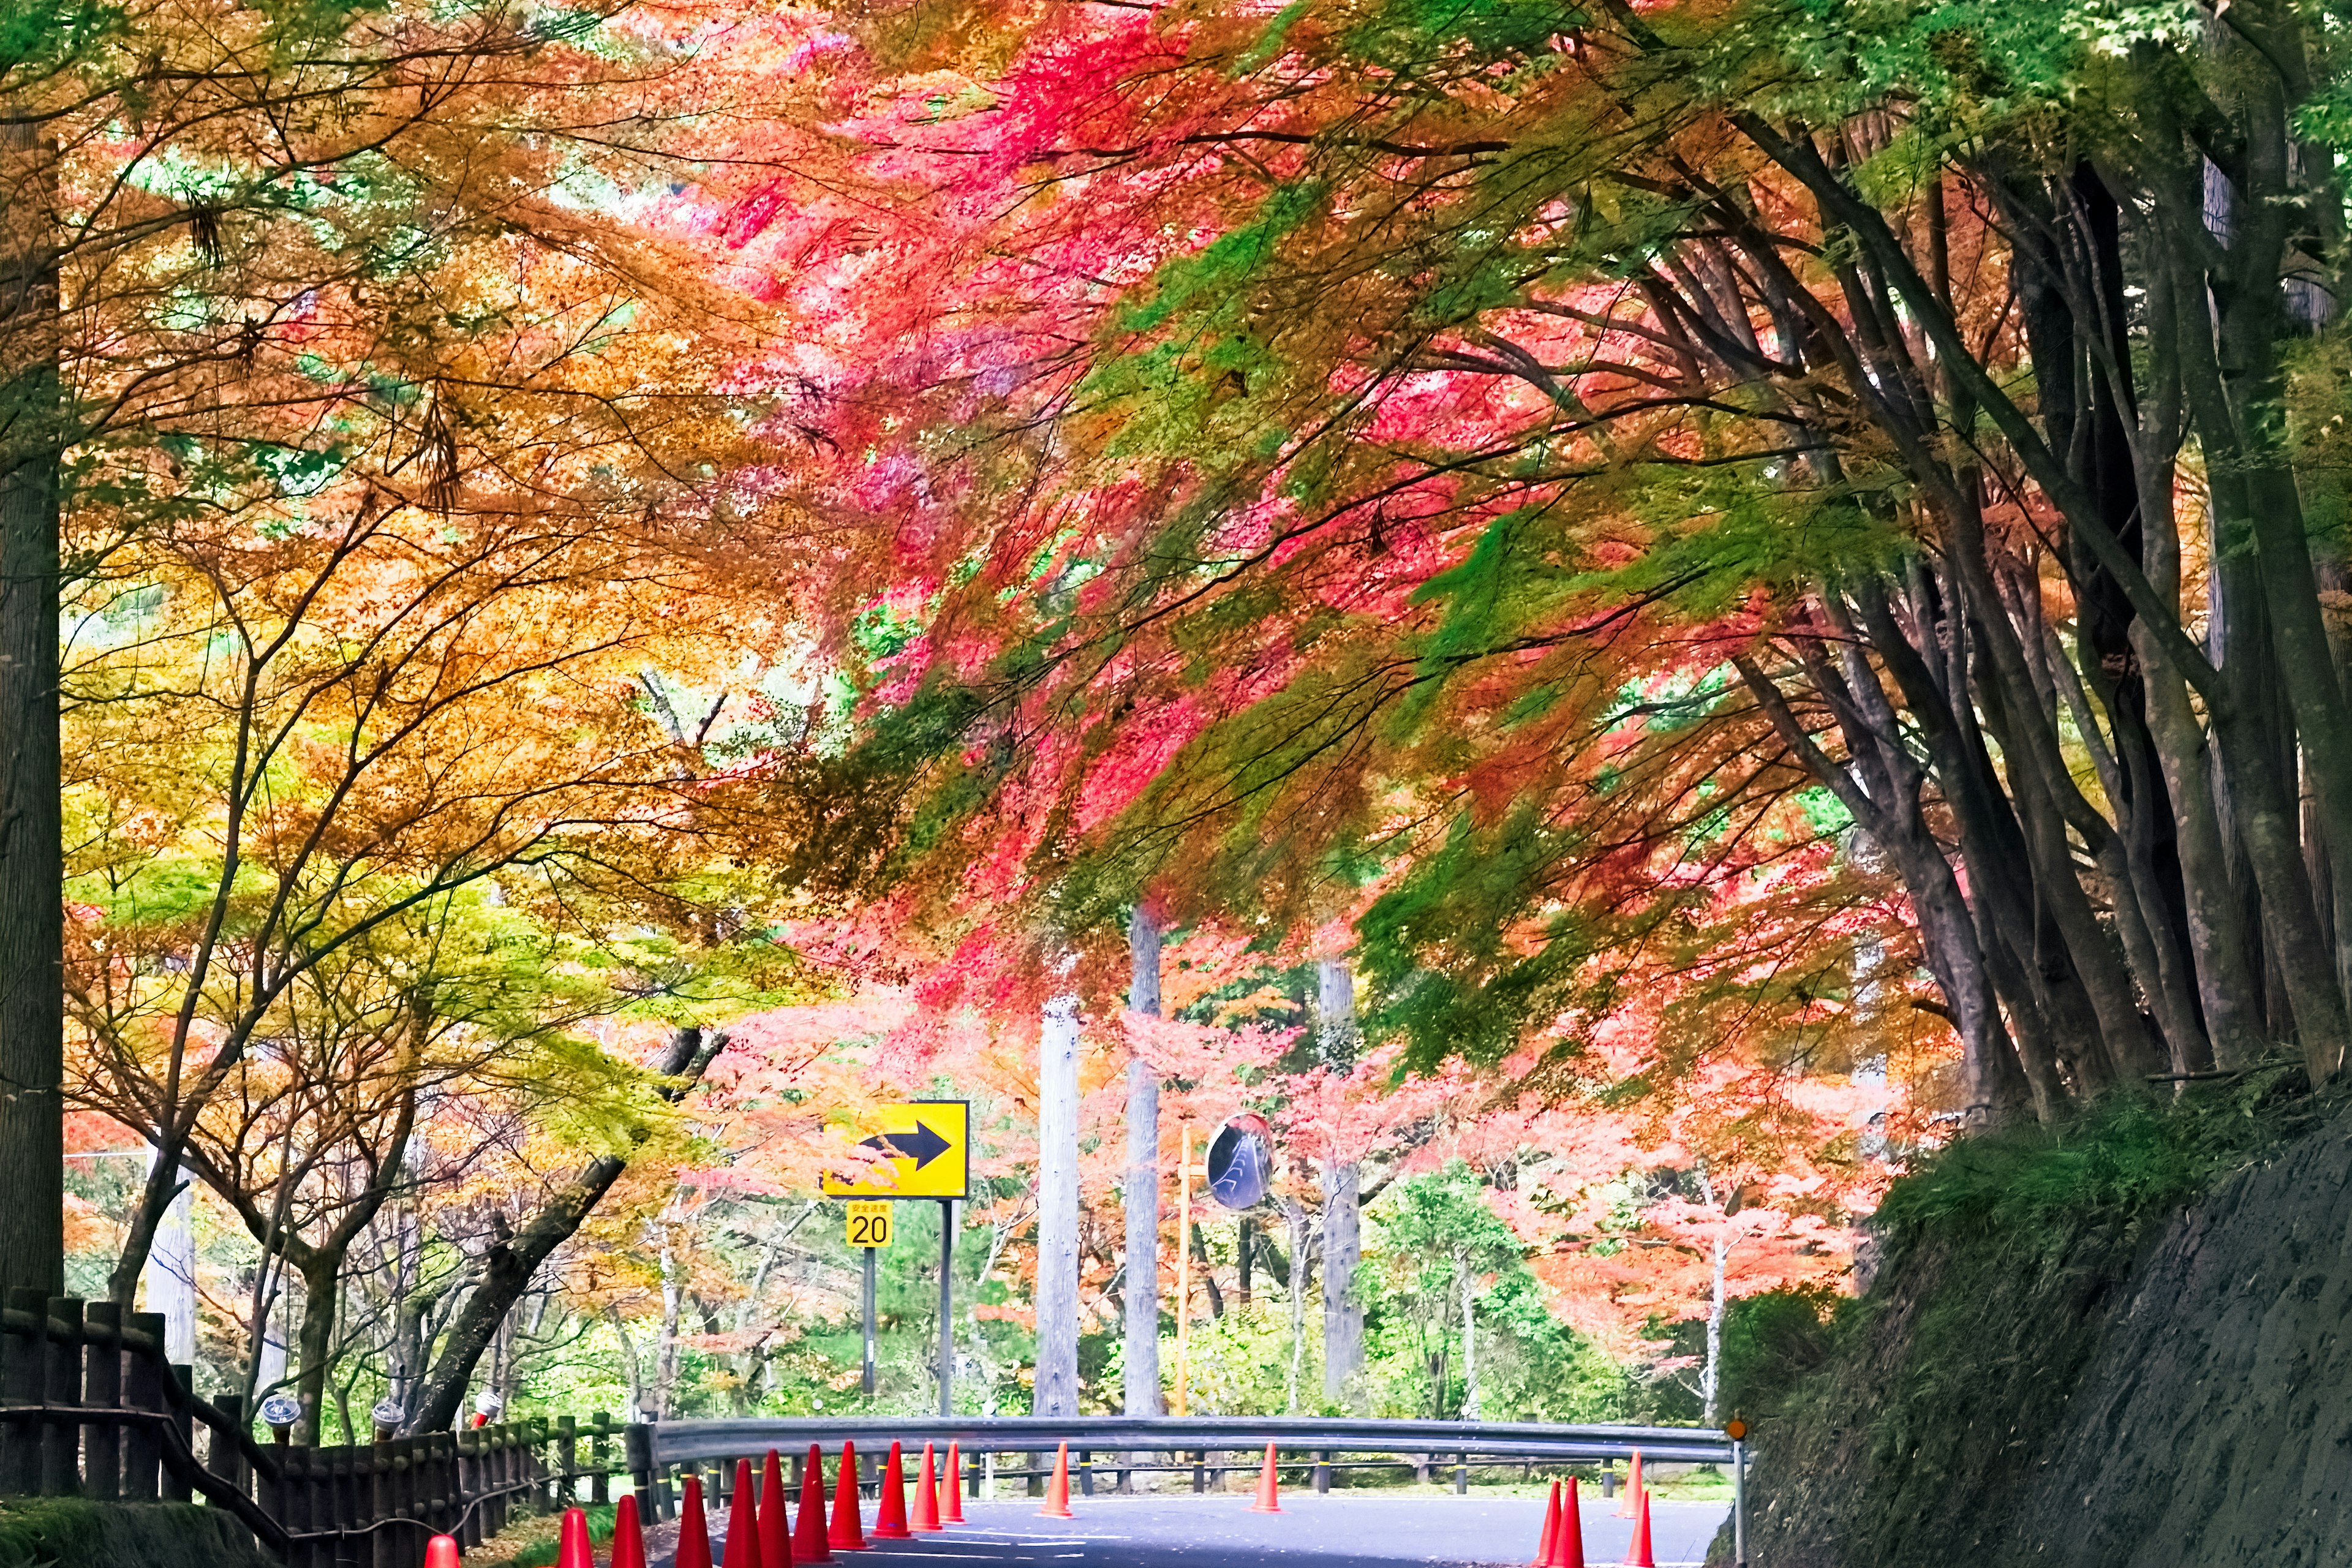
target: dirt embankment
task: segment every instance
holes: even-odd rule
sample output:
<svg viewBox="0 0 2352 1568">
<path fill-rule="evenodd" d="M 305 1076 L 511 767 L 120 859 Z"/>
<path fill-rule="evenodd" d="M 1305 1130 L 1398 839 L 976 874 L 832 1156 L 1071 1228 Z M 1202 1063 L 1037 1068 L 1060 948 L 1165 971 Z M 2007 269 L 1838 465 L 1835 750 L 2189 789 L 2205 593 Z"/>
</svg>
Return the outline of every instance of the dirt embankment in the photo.
<svg viewBox="0 0 2352 1568">
<path fill-rule="evenodd" d="M 2339 1119 L 2223 1180 L 2189 1205 L 2133 1223 L 2115 1218 L 1918 1238 L 1888 1261 L 1870 1297 L 1850 1308 L 1831 1358 L 1759 1423 L 1750 1495 L 1749 1559 L 1760 1568 L 2007 1568 L 2011 1563 L 2091 1568 L 2283 1568 L 2352 1563 L 2352 1124 Z"/>
</svg>

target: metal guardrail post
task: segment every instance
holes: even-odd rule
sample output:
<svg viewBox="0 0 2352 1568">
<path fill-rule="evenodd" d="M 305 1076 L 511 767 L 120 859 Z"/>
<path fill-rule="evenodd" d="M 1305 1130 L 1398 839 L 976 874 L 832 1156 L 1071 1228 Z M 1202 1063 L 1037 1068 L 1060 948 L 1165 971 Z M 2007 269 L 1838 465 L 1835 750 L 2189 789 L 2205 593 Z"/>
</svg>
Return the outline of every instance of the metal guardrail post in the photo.
<svg viewBox="0 0 2352 1568">
<path fill-rule="evenodd" d="M 1747 1568 L 1748 1559 L 1746 1542 L 1744 1488 L 1745 1451 L 1744 1440 L 1735 1438 L 1732 1442 L 1734 1554 L 1735 1568 Z"/>
<path fill-rule="evenodd" d="M 1316 1452 L 1313 1477 L 1314 1490 L 1319 1494 L 1327 1494 L 1330 1489 L 1330 1474 L 1329 1455 L 1328 1451 L 1319 1450 Z"/>
</svg>

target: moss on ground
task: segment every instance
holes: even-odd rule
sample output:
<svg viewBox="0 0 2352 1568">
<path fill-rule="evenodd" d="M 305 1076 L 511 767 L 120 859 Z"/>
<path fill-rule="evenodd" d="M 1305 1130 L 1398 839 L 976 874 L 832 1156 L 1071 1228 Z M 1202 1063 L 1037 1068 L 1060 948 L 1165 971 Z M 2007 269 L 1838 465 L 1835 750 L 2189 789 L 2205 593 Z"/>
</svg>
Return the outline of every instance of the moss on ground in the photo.
<svg viewBox="0 0 2352 1568">
<path fill-rule="evenodd" d="M 273 1559 L 257 1548 L 245 1527 L 222 1510 L 188 1504 L 166 1503 L 104 1505 L 72 1499 L 26 1499 L 0 1504 L 0 1568 L 278 1568 Z"/>
</svg>

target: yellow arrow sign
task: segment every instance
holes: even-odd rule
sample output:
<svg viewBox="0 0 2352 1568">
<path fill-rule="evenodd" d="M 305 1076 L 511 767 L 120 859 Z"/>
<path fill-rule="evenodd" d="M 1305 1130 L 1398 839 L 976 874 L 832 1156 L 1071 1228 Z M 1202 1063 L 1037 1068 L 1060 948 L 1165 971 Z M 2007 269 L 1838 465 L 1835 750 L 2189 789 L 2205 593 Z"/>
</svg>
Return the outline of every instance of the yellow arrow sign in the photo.
<svg viewBox="0 0 2352 1568">
<path fill-rule="evenodd" d="M 827 1177 L 823 1187 L 827 1196 L 868 1199 L 922 1198 L 961 1198 L 968 1195 L 970 1158 L 969 1102 L 959 1100 L 908 1102 L 878 1106 L 836 1125 L 835 1132 L 883 1159 L 853 1177 Z"/>
</svg>

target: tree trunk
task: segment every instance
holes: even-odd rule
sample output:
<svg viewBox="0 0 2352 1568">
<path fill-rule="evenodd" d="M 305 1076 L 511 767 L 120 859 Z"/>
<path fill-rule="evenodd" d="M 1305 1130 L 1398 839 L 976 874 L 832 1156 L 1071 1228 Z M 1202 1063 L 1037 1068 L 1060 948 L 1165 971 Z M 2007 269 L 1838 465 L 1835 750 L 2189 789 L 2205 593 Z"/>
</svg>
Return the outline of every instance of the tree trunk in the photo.
<svg viewBox="0 0 2352 1568">
<path fill-rule="evenodd" d="M 1127 1167 L 1124 1189 L 1126 1247 L 1124 1304 L 1124 1411 L 1131 1416 L 1156 1416 L 1165 1414 L 1159 1362 L 1160 1304 L 1157 1249 L 1160 1226 L 1159 1080 L 1151 1064 L 1139 1053 L 1130 1059 L 1127 1071 Z M 1157 1017 L 1160 1012 L 1160 932 L 1151 915 L 1139 903 L 1130 919 L 1131 980 L 1129 1007 L 1137 1014 Z"/>
<path fill-rule="evenodd" d="M 1290 1337 L 1285 1414 L 1298 1414 L 1305 1341 L 1305 1301 L 1312 1274 L 1308 1216 L 1303 1205 L 1286 1199 L 1283 1205 L 1290 1239 L 1291 1251 L 1286 1289 Z"/>
<path fill-rule="evenodd" d="M 183 1171 L 184 1185 L 167 1206 L 142 1277 L 147 1310 L 162 1313 L 165 1320 L 166 1361 L 177 1363 L 194 1363 L 196 1342 L 195 1258 L 192 1219 L 193 1191 Z"/>
<path fill-rule="evenodd" d="M 1035 1293 L 1036 1359 L 1033 1407 L 1034 1415 L 1067 1416 L 1077 1415 L 1078 1221 L 1077 1055 L 1080 1031 L 1077 997 L 1065 994 L 1045 1004 L 1039 1044 L 1038 1276 Z"/>
<path fill-rule="evenodd" d="M 1364 1360 L 1364 1311 L 1355 1294 L 1355 1276 L 1360 1258 L 1360 1168 L 1335 1149 L 1323 1168 L 1324 1391 L 1327 1403 L 1345 1406 L 1350 1398 L 1350 1384 Z M 1351 965 L 1346 958 L 1318 960 L 1318 1047 L 1325 1064 L 1342 1073 L 1354 1068 L 1359 1045 Z"/>
<path fill-rule="evenodd" d="M 0 387 L 0 1292 L 28 1287 L 53 1296 L 64 1292 L 63 1174 L 63 879 L 58 707 L 61 410 L 57 360 L 58 279 L 49 236 L 54 152 L 29 121 L 0 125 L 0 172 L 6 210 L 0 216 L 0 335 L 7 346 Z"/>
<path fill-rule="evenodd" d="M 1458 1258 L 1457 1265 L 1464 1318 L 1463 1337 L 1463 1358 L 1465 1390 L 1461 1418 L 1466 1421 L 1479 1421 L 1479 1394 L 1476 1372 L 1475 1309 L 1475 1279 L 1466 1258 Z"/>
<path fill-rule="evenodd" d="M 628 1154 L 604 1154 L 591 1160 L 542 1204 L 512 1237 L 494 1244 L 482 1260 L 482 1275 L 447 1331 L 440 1355 L 425 1377 L 404 1430 L 413 1433 L 446 1430 L 455 1423 L 477 1365 L 540 1266 L 575 1231 L 627 1166 Z M 706 1042 L 698 1027 L 678 1029 L 658 1071 L 673 1082 L 662 1092 L 673 1103 L 684 1097 L 726 1043 L 724 1032 L 714 1032 Z M 641 1127 L 633 1133 L 631 1149 L 651 1132 Z"/>
</svg>

